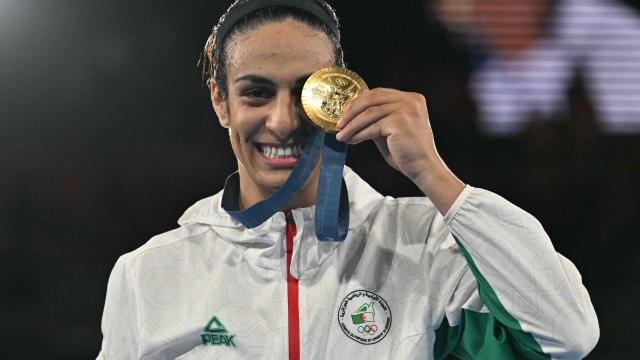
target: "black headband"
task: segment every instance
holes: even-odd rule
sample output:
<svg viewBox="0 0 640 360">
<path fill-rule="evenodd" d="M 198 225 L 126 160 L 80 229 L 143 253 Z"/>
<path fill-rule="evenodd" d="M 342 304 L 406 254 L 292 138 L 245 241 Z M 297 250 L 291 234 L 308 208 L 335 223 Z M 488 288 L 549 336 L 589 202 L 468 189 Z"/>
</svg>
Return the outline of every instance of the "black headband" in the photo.
<svg viewBox="0 0 640 360">
<path fill-rule="evenodd" d="M 248 14 L 252 12 L 266 7 L 281 6 L 296 8 L 312 14 L 324 22 L 333 33 L 338 41 L 340 40 L 338 25 L 334 19 L 328 14 L 326 10 L 319 5 L 309 0 L 259 0 L 255 1 L 250 1 L 243 3 L 235 8 L 223 21 L 219 26 L 217 30 L 215 49 L 221 49 L 222 43 L 228 32 L 232 28 L 234 24 Z"/>
</svg>

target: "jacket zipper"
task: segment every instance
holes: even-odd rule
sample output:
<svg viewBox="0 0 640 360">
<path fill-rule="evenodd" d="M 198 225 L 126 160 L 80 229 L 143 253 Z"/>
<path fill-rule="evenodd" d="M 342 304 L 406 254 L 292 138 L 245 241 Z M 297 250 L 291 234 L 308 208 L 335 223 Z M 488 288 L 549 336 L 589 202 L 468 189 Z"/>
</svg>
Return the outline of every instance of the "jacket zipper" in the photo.
<svg viewBox="0 0 640 360">
<path fill-rule="evenodd" d="M 286 242 L 287 264 L 287 290 L 288 302 L 289 360 L 300 360 L 300 354 L 299 303 L 298 300 L 298 280 L 291 275 L 291 265 L 293 249 L 293 239 L 297 232 L 295 221 L 291 212 L 285 212 L 286 222 Z"/>
</svg>

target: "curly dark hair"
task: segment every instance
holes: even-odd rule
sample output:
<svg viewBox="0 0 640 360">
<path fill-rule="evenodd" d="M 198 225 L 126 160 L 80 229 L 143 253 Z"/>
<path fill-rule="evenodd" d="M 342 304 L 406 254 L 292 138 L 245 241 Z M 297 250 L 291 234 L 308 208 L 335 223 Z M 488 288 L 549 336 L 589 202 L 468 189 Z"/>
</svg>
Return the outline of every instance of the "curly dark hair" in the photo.
<svg viewBox="0 0 640 360">
<path fill-rule="evenodd" d="M 211 81 L 214 81 L 224 100 L 228 97 L 227 62 L 230 42 L 236 36 L 254 30 L 267 23 L 279 22 L 289 19 L 293 19 L 325 34 L 331 42 L 334 50 L 334 66 L 345 67 L 343 51 L 339 40 L 323 21 L 315 16 L 300 9 L 283 6 L 266 7 L 255 11 L 248 14 L 234 24 L 221 44 L 221 49 L 216 49 L 216 39 L 219 28 L 226 18 L 240 5 L 253 0 L 236 0 L 220 18 L 213 30 L 206 43 L 200 61 L 203 72 L 202 78 L 207 87 L 211 88 Z M 322 7 L 334 20 L 339 27 L 339 22 L 334 10 L 329 4 L 322 0 L 310 0 Z"/>
</svg>

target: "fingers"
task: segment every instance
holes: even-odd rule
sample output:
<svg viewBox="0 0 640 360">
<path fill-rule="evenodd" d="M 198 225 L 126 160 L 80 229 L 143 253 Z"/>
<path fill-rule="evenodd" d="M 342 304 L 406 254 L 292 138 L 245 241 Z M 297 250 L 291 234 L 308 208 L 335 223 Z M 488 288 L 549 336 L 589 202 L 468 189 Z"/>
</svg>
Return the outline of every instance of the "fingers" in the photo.
<svg viewBox="0 0 640 360">
<path fill-rule="evenodd" d="M 393 89 L 377 88 L 363 93 L 350 102 L 343 111 L 342 118 L 337 122 L 338 127 L 343 128 L 354 118 L 371 106 L 377 106 L 391 103 L 399 101 L 402 99 L 402 92 Z"/>
<path fill-rule="evenodd" d="M 366 140 L 373 139 L 380 137 L 382 122 L 374 122 L 355 133 L 353 136 L 347 137 L 341 132 L 336 137 L 337 140 L 342 141 L 350 145 L 354 145 Z"/>
<path fill-rule="evenodd" d="M 345 142 L 349 144 L 355 144 L 365 140 L 381 136 L 381 131 L 383 123 L 381 120 L 389 117 L 395 112 L 401 108 L 401 103 L 390 103 L 392 104 L 375 105 L 367 108 L 349 121 L 341 131 L 336 136 L 337 140 Z"/>
<path fill-rule="evenodd" d="M 415 136 L 414 130 L 426 129 L 429 133 L 429 123 L 425 100 L 421 94 L 403 92 L 391 89 L 378 88 L 366 92 L 359 96 L 346 106 L 342 116 L 337 125 L 341 130 L 336 136 L 337 140 L 350 144 L 356 144 L 365 140 L 389 136 L 395 132 L 403 133 L 409 131 L 405 136 Z"/>
</svg>

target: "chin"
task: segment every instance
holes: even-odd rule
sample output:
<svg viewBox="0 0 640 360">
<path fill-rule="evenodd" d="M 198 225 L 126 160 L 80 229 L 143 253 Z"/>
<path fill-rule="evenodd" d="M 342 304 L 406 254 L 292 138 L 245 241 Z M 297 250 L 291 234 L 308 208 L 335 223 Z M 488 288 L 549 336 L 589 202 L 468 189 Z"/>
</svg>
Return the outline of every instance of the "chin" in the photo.
<svg viewBox="0 0 640 360">
<path fill-rule="evenodd" d="M 287 171 L 266 171 L 261 173 L 259 177 L 255 177 L 253 180 L 255 185 L 260 188 L 264 191 L 269 193 L 273 193 L 282 187 L 285 182 L 289 176 L 291 172 L 291 170 Z"/>
</svg>

